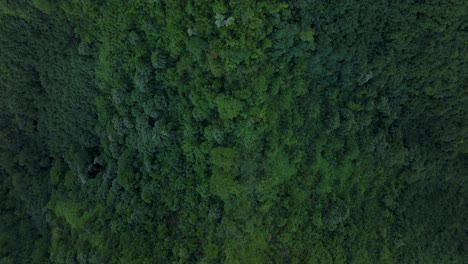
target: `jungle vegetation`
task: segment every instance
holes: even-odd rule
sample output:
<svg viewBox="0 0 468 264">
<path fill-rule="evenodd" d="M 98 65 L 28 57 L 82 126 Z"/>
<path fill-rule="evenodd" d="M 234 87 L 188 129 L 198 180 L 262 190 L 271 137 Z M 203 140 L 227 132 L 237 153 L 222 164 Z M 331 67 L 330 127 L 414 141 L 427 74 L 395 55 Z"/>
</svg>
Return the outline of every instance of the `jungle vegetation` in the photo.
<svg viewBox="0 0 468 264">
<path fill-rule="evenodd" d="M 463 0 L 300 0 L 290 1 L 268 0 L 131 0 L 1 0 L 0 13 L 0 263 L 426 263 L 468 263 L 468 44 L 468 2 Z"/>
</svg>

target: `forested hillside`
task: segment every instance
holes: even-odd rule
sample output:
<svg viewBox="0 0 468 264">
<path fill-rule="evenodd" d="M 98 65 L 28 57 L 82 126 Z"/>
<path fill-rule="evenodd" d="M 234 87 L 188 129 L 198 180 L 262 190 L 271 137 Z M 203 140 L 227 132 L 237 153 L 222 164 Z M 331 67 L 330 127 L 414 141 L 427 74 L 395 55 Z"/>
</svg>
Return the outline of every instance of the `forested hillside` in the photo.
<svg viewBox="0 0 468 264">
<path fill-rule="evenodd" d="M 279 1 L 275 0 L 131 0 L 0 0 L 0 263 L 364 263 L 468 263 L 468 2 L 464 0 L 350 0 L 346 1 L 312 0 Z"/>
</svg>

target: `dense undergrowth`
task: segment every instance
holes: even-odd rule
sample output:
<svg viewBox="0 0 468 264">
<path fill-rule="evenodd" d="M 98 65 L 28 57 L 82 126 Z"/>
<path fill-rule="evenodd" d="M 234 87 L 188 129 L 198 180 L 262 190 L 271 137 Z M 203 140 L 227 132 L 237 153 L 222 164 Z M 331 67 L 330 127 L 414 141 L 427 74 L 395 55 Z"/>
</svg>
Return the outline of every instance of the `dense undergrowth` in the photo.
<svg viewBox="0 0 468 264">
<path fill-rule="evenodd" d="M 467 157 L 468 149 L 467 32 L 467 1 L 339 1 L 304 0 L 290 1 L 178 1 L 174 0 L 96 1 L 87 0 L 47 1 L 5 0 L 0 4 L 0 182 L 0 263 L 418 263 L 466 263 L 468 254 Z"/>
</svg>

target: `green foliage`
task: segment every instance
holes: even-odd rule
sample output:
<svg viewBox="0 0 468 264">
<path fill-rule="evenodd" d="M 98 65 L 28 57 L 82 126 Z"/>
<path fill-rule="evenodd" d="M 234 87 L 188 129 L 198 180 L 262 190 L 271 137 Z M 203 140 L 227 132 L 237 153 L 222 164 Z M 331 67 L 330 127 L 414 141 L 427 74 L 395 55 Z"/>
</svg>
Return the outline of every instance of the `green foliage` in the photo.
<svg viewBox="0 0 468 264">
<path fill-rule="evenodd" d="M 300 33 L 300 38 L 301 40 L 309 43 L 309 47 L 311 50 L 315 50 L 315 31 L 313 30 L 307 30 L 309 31 L 304 31 Z"/>
<path fill-rule="evenodd" d="M 240 111 L 242 110 L 243 104 L 239 100 L 222 95 L 220 95 L 215 99 L 215 103 L 216 103 L 218 107 L 218 111 L 220 116 L 222 120 L 230 119 L 234 118 L 239 115 Z"/>
<path fill-rule="evenodd" d="M 55 160 L 50 170 L 50 179 L 49 181 L 51 185 L 56 185 L 60 182 L 60 178 L 62 178 L 63 172 L 63 165 L 61 161 L 59 160 Z"/>
<path fill-rule="evenodd" d="M 119 158 L 118 162 L 117 175 L 117 182 L 124 188 L 129 190 L 132 186 L 136 179 L 135 180 L 136 174 L 135 176 L 133 165 L 134 167 L 133 160 L 134 160 L 131 152 L 127 151 L 126 153 L 122 154 Z"/>
<path fill-rule="evenodd" d="M 54 8 L 56 8 L 55 4 L 53 3 L 49 0 L 32 0 L 32 4 L 34 7 L 47 14 L 50 15 L 53 10 L 54 12 Z"/>
<path fill-rule="evenodd" d="M 345 1 L 339 4 L 324 0 L 272 1 L 109 1 L 45 1 L 5 0 L 0 3 L 0 263 L 466 263 L 467 250 L 467 132 L 466 53 L 466 1 Z"/>
</svg>

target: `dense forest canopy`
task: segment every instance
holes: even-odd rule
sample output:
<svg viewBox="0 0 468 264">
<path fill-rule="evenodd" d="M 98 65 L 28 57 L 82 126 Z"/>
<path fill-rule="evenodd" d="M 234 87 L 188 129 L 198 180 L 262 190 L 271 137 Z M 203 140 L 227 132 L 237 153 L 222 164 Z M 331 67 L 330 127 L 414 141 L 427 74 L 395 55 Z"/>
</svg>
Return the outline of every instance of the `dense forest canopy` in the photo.
<svg viewBox="0 0 468 264">
<path fill-rule="evenodd" d="M 1 0 L 0 11 L 0 263 L 376 263 L 468 263 L 468 48 L 468 2 L 463 0 L 364 0 L 360 1 L 298 0 L 292 1 L 262 0 L 182 0 L 101 0 Z"/>
</svg>

